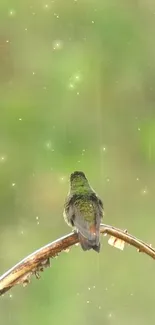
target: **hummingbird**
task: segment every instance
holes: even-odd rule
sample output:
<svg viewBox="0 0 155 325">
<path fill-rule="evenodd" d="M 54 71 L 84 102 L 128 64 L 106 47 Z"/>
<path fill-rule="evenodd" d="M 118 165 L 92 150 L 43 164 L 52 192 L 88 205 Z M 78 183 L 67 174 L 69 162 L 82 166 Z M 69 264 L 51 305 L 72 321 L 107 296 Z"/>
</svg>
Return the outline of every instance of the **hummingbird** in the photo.
<svg viewBox="0 0 155 325">
<path fill-rule="evenodd" d="M 74 171 L 70 176 L 70 186 L 69 193 L 66 199 L 64 207 L 64 218 L 68 225 L 74 228 L 78 234 L 80 244 L 83 250 L 86 251 L 92 249 L 99 253 L 100 249 L 100 226 L 101 220 L 103 216 L 103 205 L 102 201 L 95 192 L 90 185 L 85 175 L 82 171 Z"/>
</svg>

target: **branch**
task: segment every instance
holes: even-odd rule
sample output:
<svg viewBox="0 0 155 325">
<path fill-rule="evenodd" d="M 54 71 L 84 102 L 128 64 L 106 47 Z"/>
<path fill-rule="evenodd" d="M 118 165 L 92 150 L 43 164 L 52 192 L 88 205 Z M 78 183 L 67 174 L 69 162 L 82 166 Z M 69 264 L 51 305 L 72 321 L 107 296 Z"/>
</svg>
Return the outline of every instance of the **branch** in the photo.
<svg viewBox="0 0 155 325">
<path fill-rule="evenodd" d="M 23 284 L 24 286 L 30 282 L 30 277 L 34 274 L 39 279 L 39 272 L 43 271 L 45 268 L 50 266 L 50 258 L 54 258 L 61 252 L 67 250 L 72 246 L 79 242 L 77 233 L 71 233 L 37 250 L 33 253 L 29 255 L 5 273 L 0 277 L 0 295 L 2 295 L 10 289 L 17 284 Z M 140 240 L 133 236 L 127 233 L 127 230 L 123 231 L 119 229 L 105 224 L 101 224 L 100 228 L 100 232 L 103 234 L 112 236 L 125 242 L 137 248 L 139 252 L 142 252 L 146 254 L 155 259 L 155 250 L 149 245 Z"/>
</svg>

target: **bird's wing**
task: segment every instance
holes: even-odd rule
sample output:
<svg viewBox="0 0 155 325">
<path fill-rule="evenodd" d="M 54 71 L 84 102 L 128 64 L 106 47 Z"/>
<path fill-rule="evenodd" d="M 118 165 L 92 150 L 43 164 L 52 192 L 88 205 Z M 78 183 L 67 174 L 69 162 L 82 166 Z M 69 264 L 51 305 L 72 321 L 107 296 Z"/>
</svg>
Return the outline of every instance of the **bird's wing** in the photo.
<svg viewBox="0 0 155 325">
<path fill-rule="evenodd" d="M 104 209 L 103 202 L 98 195 L 94 192 L 93 194 L 92 192 L 92 198 L 93 200 L 97 199 L 98 201 L 98 205 L 99 209 L 100 217 L 102 220 L 104 213 Z"/>
<path fill-rule="evenodd" d="M 69 226 L 74 226 L 73 223 L 74 208 L 72 202 L 72 196 L 68 195 L 68 196 L 65 202 L 63 215 L 65 220 Z"/>
<path fill-rule="evenodd" d="M 99 237 L 100 217 L 99 207 L 91 200 L 87 202 L 86 201 L 84 208 L 80 205 L 75 203 L 73 208 L 74 212 L 73 219 L 73 223 L 76 228 L 80 233 L 80 234 L 86 238 L 91 241 L 98 242 L 99 242 Z M 87 208 L 86 204 L 88 204 L 88 210 Z M 91 214 L 90 218 L 89 215 L 89 214 Z"/>
</svg>

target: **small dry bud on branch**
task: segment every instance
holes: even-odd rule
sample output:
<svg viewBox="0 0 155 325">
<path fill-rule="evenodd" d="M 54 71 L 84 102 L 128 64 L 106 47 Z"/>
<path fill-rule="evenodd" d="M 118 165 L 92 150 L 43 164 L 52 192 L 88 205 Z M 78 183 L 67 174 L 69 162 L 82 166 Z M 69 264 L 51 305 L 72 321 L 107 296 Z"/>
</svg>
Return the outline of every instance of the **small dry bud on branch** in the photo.
<svg viewBox="0 0 155 325">
<path fill-rule="evenodd" d="M 23 284 L 23 286 L 27 285 L 30 281 L 31 276 L 35 275 L 37 279 L 40 278 L 39 272 L 42 272 L 45 268 L 50 266 L 50 258 L 56 257 L 60 252 L 64 251 L 68 251 L 69 248 L 79 242 L 77 233 L 72 233 L 59 239 L 43 247 L 31 254 L 25 258 L 20 262 L 10 269 L 0 277 L 0 295 L 2 295 L 6 292 L 11 288 L 17 284 Z M 101 224 L 100 228 L 100 232 L 105 235 L 110 235 L 109 244 L 122 250 L 124 247 L 124 242 L 137 248 L 138 251 L 146 254 L 155 259 L 155 250 L 149 245 L 129 234 L 126 230 L 124 231 L 114 227 L 105 224 Z"/>
</svg>

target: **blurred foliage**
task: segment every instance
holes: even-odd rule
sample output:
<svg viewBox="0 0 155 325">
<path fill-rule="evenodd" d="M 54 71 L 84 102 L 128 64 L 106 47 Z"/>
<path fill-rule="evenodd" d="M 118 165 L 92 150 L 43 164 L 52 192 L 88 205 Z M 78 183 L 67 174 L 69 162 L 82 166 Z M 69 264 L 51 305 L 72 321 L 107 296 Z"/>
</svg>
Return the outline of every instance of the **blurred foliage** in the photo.
<svg viewBox="0 0 155 325">
<path fill-rule="evenodd" d="M 103 199 L 105 207 L 105 222 L 120 227 L 149 242 L 155 243 L 154 235 L 155 149 L 155 44 L 153 31 L 155 26 L 155 4 L 151 1 L 133 1 L 71 0 L 39 1 L 0 0 L 0 7 L 0 180 L 0 234 L 1 238 L 0 257 L 0 270 L 1 274 L 19 260 L 34 250 L 70 231 L 64 222 L 62 215 L 64 199 L 68 191 L 68 177 L 71 172 L 78 169 L 85 172 L 92 185 Z M 50 269 L 45 271 L 40 281 L 34 280 L 28 288 L 17 287 L 1 298 L 0 311 L 0 324 L 14 325 L 63 323 L 72 324 L 117 324 L 121 325 L 155 323 L 154 294 L 155 286 L 154 275 L 155 263 L 144 256 L 139 254 L 132 248 L 126 248 L 123 253 L 109 247 L 103 237 L 101 254 L 97 255 L 93 252 L 83 253 L 79 247 L 73 247 L 68 254 L 62 253 L 58 259 L 52 260 Z"/>
</svg>

